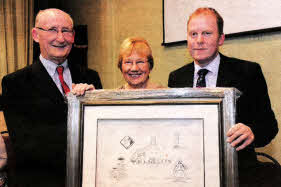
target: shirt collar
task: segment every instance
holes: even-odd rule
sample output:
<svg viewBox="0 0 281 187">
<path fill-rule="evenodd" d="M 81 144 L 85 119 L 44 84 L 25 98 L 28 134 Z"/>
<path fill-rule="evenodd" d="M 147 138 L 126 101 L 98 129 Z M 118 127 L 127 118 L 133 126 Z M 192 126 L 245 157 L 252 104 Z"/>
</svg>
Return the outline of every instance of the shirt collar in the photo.
<svg viewBox="0 0 281 187">
<path fill-rule="evenodd" d="M 54 76 L 56 72 L 56 69 L 58 65 L 55 63 L 51 61 L 46 59 L 40 54 L 39 58 L 43 65 L 46 69 L 50 76 Z M 62 64 L 59 65 L 64 67 L 64 69 L 68 68 L 68 63 L 66 59 Z"/>
<path fill-rule="evenodd" d="M 198 72 L 200 69 L 205 69 L 209 70 L 209 72 L 215 75 L 219 74 L 218 73 L 220 61 L 220 55 L 218 54 L 207 66 L 203 67 L 203 68 L 198 65 L 199 64 L 194 63 L 195 70 L 194 73 L 196 76 Z"/>
</svg>

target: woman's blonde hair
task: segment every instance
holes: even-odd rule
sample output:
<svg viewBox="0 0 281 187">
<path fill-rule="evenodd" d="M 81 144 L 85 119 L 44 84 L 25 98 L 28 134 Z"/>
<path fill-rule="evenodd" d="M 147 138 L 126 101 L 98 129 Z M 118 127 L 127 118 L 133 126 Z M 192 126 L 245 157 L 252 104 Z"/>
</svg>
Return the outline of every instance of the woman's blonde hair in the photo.
<svg viewBox="0 0 281 187">
<path fill-rule="evenodd" d="M 154 65 L 154 62 L 152 54 L 152 51 L 148 43 L 144 38 L 138 37 L 129 37 L 122 42 L 120 49 L 118 63 L 118 67 L 122 72 L 122 64 L 123 58 L 126 54 L 126 56 L 132 55 L 131 54 L 134 49 L 138 53 L 142 53 L 146 55 L 148 61 L 150 66 L 149 67 L 151 71 Z M 143 45 L 136 45 L 138 44 L 145 44 Z M 145 46 L 147 47 L 144 47 Z"/>
</svg>

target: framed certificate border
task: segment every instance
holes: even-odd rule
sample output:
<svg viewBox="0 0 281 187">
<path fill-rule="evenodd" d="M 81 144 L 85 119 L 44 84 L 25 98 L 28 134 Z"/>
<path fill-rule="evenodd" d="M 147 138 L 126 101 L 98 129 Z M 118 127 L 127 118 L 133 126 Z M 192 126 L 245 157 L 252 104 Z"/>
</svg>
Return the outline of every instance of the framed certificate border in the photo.
<svg viewBox="0 0 281 187">
<path fill-rule="evenodd" d="M 68 103 L 67 170 L 66 182 L 68 187 L 88 187 L 127 186 L 168 186 L 193 186 L 204 187 L 208 186 L 219 187 L 238 187 L 237 155 L 235 151 L 226 141 L 226 133 L 235 123 L 235 104 L 240 92 L 233 88 L 199 88 L 180 88 L 178 89 L 141 90 L 99 90 L 88 92 L 82 97 L 68 95 Z"/>
</svg>

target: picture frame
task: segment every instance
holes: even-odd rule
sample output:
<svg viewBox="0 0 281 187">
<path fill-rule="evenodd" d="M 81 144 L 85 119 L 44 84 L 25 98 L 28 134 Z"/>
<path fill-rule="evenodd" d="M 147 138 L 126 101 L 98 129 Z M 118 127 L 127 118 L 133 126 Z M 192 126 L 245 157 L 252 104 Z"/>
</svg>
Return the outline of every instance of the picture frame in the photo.
<svg viewBox="0 0 281 187">
<path fill-rule="evenodd" d="M 127 186 L 171 186 L 193 186 L 204 187 L 208 186 L 219 187 L 238 187 L 237 153 L 234 148 L 226 142 L 226 133 L 235 123 L 235 112 L 236 100 L 241 93 L 234 88 L 178 88 L 176 89 L 141 90 L 98 90 L 87 92 L 84 96 L 78 97 L 70 94 L 67 98 L 68 102 L 67 153 L 67 169 L 66 181 L 67 187 L 88 187 Z"/>
</svg>

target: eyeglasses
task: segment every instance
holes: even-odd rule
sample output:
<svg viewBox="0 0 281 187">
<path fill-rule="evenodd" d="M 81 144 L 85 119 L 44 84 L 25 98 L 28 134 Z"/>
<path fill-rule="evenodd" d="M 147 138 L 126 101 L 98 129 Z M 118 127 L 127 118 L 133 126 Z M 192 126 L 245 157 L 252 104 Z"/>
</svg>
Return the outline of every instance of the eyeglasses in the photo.
<svg viewBox="0 0 281 187">
<path fill-rule="evenodd" d="M 40 27 L 36 27 L 36 28 L 46 32 L 51 35 L 55 37 L 57 37 L 58 33 L 60 32 L 59 29 L 55 28 L 45 29 Z M 65 29 L 61 29 L 61 32 L 64 37 L 73 37 L 74 33 L 74 32 L 73 30 Z"/>
</svg>

